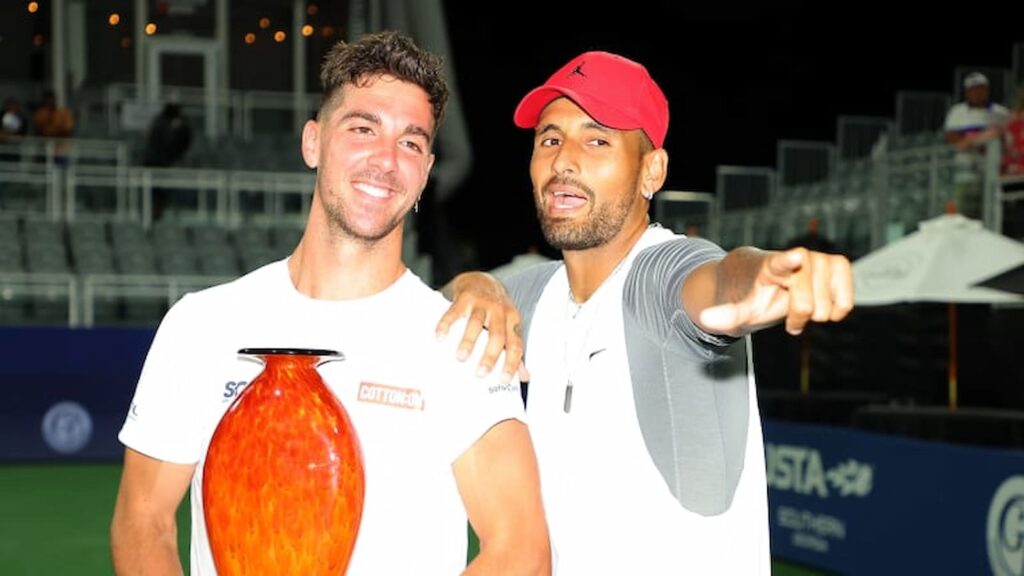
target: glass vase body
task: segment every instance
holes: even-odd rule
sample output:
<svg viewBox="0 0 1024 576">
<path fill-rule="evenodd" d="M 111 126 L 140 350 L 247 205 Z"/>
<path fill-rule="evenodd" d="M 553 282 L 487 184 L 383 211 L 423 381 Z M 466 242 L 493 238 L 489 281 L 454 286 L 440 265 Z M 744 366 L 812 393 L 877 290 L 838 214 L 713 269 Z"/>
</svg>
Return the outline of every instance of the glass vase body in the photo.
<svg viewBox="0 0 1024 576">
<path fill-rule="evenodd" d="M 365 482 L 362 453 L 357 434 L 344 407 L 325 384 L 315 368 L 326 362 L 343 358 L 334 351 L 286 349 L 242 349 L 238 353 L 260 358 L 265 365 L 261 373 L 246 386 L 223 416 L 213 434 L 203 469 L 202 493 L 204 516 L 211 552 L 219 576 L 266 574 L 338 575 L 346 572 L 359 529 L 365 492 Z"/>
</svg>

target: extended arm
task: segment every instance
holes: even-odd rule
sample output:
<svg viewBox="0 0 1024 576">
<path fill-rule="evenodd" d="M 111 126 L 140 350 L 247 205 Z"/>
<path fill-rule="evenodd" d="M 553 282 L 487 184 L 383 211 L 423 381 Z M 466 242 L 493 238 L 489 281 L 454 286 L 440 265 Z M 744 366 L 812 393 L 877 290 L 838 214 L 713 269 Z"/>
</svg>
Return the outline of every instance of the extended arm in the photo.
<svg viewBox="0 0 1024 576">
<path fill-rule="evenodd" d="M 181 575 L 183 571 L 178 555 L 176 513 L 189 485 L 195 466 L 171 463 L 155 459 L 128 448 L 125 454 L 124 466 L 111 526 L 111 547 L 115 572 L 119 575 Z"/>
<path fill-rule="evenodd" d="M 853 307 L 853 282 L 850 262 L 843 256 L 809 251 L 804 248 L 796 248 L 781 252 L 759 250 L 755 248 L 744 247 L 732 250 L 722 260 L 707 263 L 694 270 L 683 285 L 680 295 L 683 308 L 687 314 L 701 329 L 713 334 L 740 336 L 784 320 L 788 332 L 799 335 L 808 321 L 822 322 L 842 320 Z"/>
<path fill-rule="evenodd" d="M 467 568 L 465 575 L 484 574 L 551 574 L 551 552 L 540 492 L 538 469 L 528 429 L 521 421 L 508 419 L 496 424 L 455 461 L 453 468 L 461 495 L 471 523 L 480 540 L 480 553 Z"/>
</svg>

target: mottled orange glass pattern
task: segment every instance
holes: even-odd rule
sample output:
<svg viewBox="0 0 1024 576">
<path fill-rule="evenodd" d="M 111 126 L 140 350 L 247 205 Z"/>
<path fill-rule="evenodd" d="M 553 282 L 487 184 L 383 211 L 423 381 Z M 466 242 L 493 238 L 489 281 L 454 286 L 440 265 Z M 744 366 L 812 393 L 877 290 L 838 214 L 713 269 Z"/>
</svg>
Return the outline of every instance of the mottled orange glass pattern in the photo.
<svg viewBox="0 0 1024 576">
<path fill-rule="evenodd" d="M 359 530 L 365 491 L 363 460 L 358 436 L 343 406 L 323 382 L 315 367 L 341 356 L 331 351 L 246 349 L 239 352 L 260 357 L 264 362 L 264 370 L 246 387 L 224 415 L 213 434 L 203 471 L 202 493 L 206 528 L 218 576 L 271 574 L 312 576 L 345 574 Z"/>
</svg>

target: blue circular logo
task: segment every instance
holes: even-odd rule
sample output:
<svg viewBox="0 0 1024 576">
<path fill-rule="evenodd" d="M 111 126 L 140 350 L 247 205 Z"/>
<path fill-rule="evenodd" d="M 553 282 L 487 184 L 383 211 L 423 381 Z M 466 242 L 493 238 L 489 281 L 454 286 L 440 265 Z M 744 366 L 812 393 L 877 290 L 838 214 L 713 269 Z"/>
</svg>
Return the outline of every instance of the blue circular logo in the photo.
<svg viewBox="0 0 1024 576">
<path fill-rule="evenodd" d="M 76 453 L 86 446 L 91 438 L 93 426 L 91 417 L 86 409 L 76 402 L 64 401 L 51 406 L 44 416 L 42 423 L 42 435 L 47 445 L 58 453 L 68 455 Z"/>
<path fill-rule="evenodd" d="M 987 535 L 989 560 L 994 576 L 1024 576 L 1024 476 L 1011 476 L 1002 483 L 995 493 L 990 505 L 987 526 Z"/>
</svg>

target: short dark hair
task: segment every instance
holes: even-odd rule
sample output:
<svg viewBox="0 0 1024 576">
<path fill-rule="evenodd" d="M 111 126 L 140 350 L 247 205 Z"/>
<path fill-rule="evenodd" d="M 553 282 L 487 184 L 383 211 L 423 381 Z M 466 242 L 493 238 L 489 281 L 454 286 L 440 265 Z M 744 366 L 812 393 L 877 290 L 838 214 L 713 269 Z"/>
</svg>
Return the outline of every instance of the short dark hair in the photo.
<svg viewBox="0 0 1024 576">
<path fill-rule="evenodd" d="M 364 35 L 353 43 L 339 42 L 329 51 L 321 68 L 321 83 L 324 88 L 320 111 L 329 107 L 347 84 L 364 85 L 382 75 L 388 75 L 420 87 L 427 93 L 432 107 L 435 129 L 443 118 L 449 92 L 443 72 L 443 59 L 420 48 L 408 37 L 393 31 L 378 32 Z"/>
</svg>

